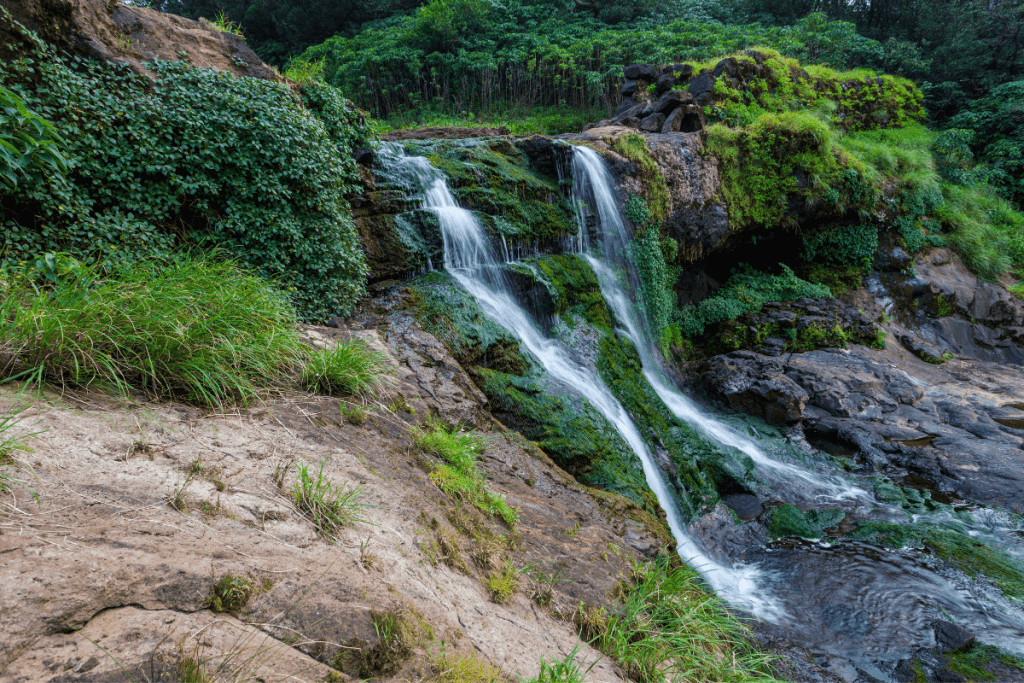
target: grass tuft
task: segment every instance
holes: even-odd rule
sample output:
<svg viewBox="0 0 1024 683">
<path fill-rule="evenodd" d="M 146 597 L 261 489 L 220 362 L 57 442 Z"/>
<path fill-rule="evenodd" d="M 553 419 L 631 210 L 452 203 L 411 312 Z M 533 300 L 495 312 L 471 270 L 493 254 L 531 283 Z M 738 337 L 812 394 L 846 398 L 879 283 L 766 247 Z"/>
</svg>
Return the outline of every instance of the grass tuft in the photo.
<svg viewBox="0 0 1024 683">
<path fill-rule="evenodd" d="M 360 502 L 365 491 L 359 486 L 347 491 L 344 485 L 337 488 L 329 478 L 324 476 L 323 471 L 326 462 L 325 458 L 315 475 L 311 474 L 308 465 L 296 466 L 299 473 L 292 491 L 295 506 L 309 521 L 313 523 L 329 542 L 334 542 L 337 531 L 344 527 L 367 521 L 361 517 L 361 509 L 368 506 Z"/>
<path fill-rule="evenodd" d="M 0 358 L 8 367 L 40 367 L 48 380 L 80 386 L 108 386 L 126 394 L 135 390 L 180 398 L 206 407 L 220 407 L 233 398 L 245 403 L 260 396 L 266 389 L 284 382 L 302 352 L 294 311 L 285 296 L 254 275 L 229 262 L 183 256 L 167 264 L 153 261 L 114 265 L 110 271 L 74 264 L 40 286 L 30 271 L 4 274 L 10 279 L 0 306 Z"/>
<path fill-rule="evenodd" d="M 518 514 L 501 496 L 486 487 L 485 477 L 476 464 L 477 457 L 484 451 L 487 441 L 475 433 L 452 430 L 440 422 L 432 422 L 425 427 L 412 429 L 413 441 L 423 450 L 441 457 L 446 464 L 436 467 L 429 475 L 432 481 L 447 494 L 470 503 L 486 513 L 500 518 L 513 530 L 518 524 Z"/>
<path fill-rule="evenodd" d="M 211 609 L 215 612 L 223 612 L 238 613 L 247 605 L 254 592 L 253 582 L 247 577 L 225 574 L 211 589 L 209 601 Z"/>
<path fill-rule="evenodd" d="M 301 383 L 318 393 L 331 395 L 376 394 L 383 388 L 385 377 L 390 369 L 386 356 L 372 349 L 363 341 L 354 339 L 340 342 L 331 348 L 319 349 L 311 352 L 301 372 Z"/>
<path fill-rule="evenodd" d="M 665 560 L 634 566 L 633 577 L 626 587 L 622 608 L 609 616 L 603 632 L 596 645 L 618 663 L 633 681 L 652 683 L 668 680 L 701 682 L 724 681 L 775 681 L 767 671 L 768 657 L 753 651 L 746 639 L 746 630 L 727 610 L 721 600 L 701 587 L 698 573 L 685 566 L 674 568 Z"/>
<path fill-rule="evenodd" d="M 510 564 L 506 563 L 500 570 L 491 574 L 487 580 L 486 585 L 492 599 L 499 604 L 507 604 L 511 602 L 512 598 L 519 586 L 520 572 Z"/>
<path fill-rule="evenodd" d="M 431 683 L 503 683 L 506 679 L 498 668 L 471 655 L 463 657 L 453 654 L 442 654 L 433 659 L 434 666 L 438 669 L 438 673 L 430 679 Z"/>
</svg>

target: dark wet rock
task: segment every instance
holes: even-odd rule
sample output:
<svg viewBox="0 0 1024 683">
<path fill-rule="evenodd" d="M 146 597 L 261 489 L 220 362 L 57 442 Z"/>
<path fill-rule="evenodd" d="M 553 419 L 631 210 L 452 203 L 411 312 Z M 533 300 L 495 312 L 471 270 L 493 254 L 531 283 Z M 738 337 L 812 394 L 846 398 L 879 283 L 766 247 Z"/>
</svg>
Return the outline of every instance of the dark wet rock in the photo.
<svg viewBox="0 0 1024 683">
<path fill-rule="evenodd" d="M 671 90 L 662 94 L 655 104 L 654 111 L 667 114 L 681 105 L 689 103 L 693 101 L 693 96 L 688 92 L 684 90 Z"/>
<path fill-rule="evenodd" d="M 630 97 L 639 91 L 640 87 L 636 80 L 628 80 L 620 87 L 620 94 L 624 97 Z"/>
<path fill-rule="evenodd" d="M 935 620 L 932 624 L 936 640 L 936 649 L 940 652 L 959 651 L 969 649 L 975 643 L 975 636 L 965 629 L 957 625 L 947 621 L 939 620 Z"/>
<path fill-rule="evenodd" d="M 909 351 L 919 358 L 925 361 L 938 364 L 947 361 L 946 351 L 934 345 L 924 342 L 915 336 L 907 334 L 899 335 L 899 342 Z"/>
<path fill-rule="evenodd" d="M 733 57 L 727 57 L 716 64 L 712 72 L 712 76 L 716 78 L 727 72 L 731 75 L 735 75 L 738 70 L 738 61 Z"/>
<path fill-rule="evenodd" d="M 671 90 L 676 87 L 677 83 L 676 77 L 669 73 L 668 74 L 664 74 L 658 77 L 656 84 L 655 94 L 659 96 L 666 92 Z"/>
<path fill-rule="evenodd" d="M 722 502 L 732 510 L 737 516 L 746 521 L 756 518 L 764 510 L 760 499 L 755 494 L 745 494 L 741 493 L 722 496 Z"/>
<path fill-rule="evenodd" d="M 641 124 L 641 120 L 635 116 L 631 116 L 629 117 L 625 117 L 621 119 L 620 125 L 630 128 L 639 128 Z"/>
<path fill-rule="evenodd" d="M 648 132 L 660 132 L 664 123 L 666 118 L 664 114 L 660 113 L 654 113 L 641 120 L 639 126 L 640 129 Z"/>
<path fill-rule="evenodd" d="M 659 74 L 659 70 L 657 65 L 642 63 L 626 66 L 624 69 L 624 75 L 626 79 L 637 80 L 642 80 L 650 82 L 654 82 L 657 78 Z"/>
<path fill-rule="evenodd" d="M 696 101 L 711 94 L 714 88 L 715 78 L 709 74 L 703 74 L 692 81 L 687 89 Z"/>
<path fill-rule="evenodd" d="M 800 421 L 809 394 L 795 382 L 784 374 L 782 364 L 767 357 L 747 351 L 738 351 L 732 353 L 711 358 L 701 368 L 701 376 L 705 386 L 712 388 L 715 394 L 726 401 L 731 409 L 761 417 L 771 424 L 784 424 Z"/>
<path fill-rule="evenodd" d="M 894 349 L 883 352 L 857 347 L 850 350 L 820 350 L 772 357 L 744 350 L 707 359 L 699 367 L 700 388 L 729 407 L 767 419 L 771 416 L 800 424 L 809 438 L 827 440 L 852 449 L 865 471 L 891 466 L 915 473 L 955 497 L 1024 513 L 1024 430 L 1004 406 L 1024 400 L 1024 375 L 1017 367 L 954 359 L 941 365 L 927 364 Z"/>
</svg>

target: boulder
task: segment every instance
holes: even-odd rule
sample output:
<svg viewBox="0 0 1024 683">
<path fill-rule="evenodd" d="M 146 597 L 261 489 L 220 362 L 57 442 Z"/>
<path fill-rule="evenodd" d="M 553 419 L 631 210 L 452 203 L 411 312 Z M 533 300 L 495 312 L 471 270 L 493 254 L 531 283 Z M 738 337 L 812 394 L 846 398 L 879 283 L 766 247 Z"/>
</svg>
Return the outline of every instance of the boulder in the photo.
<svg viewBox="0 0 1024 683">
<path fill-rule="evenodd" d="M 671 74 L 664 74 L 659 76 L 656 82 L 655 94 L 659 96 L 675 88 L 677 83 L 676 78 Z"/>
<path fill-rule="evenodd" d="M 659 70 L 656 65 L 642 63 L 626 66 L 624 70 L 624 75 L 626 79 L 633 80 L 641 80 L 649 82 L 655 82 L 659 74 Z"/>
<path fill-rule="evenodd" d="M 619 122 L 622 126 L 629 128 L 639 128 L 641 124 L 641 120 L 635 116 L 623 117 Z"/>
<path fill-rule="evenodd" d="M 735 57 L 727 57 L 717 63 L 712 72 L 712 76 L 716 78 L 725 73 L 732 75 L 736 75 L 738 72 L 738 63 Z"/>
<path fill-rule="evenodd" d="M 682 105 L 693 101 L 693 95 L 685 90 L 671 90 L 664 93 L 654 104 L 654 112 L 668 115 L 672 110 Z"/>
<path fill-rule="evenodd" d="M 748 351 L 738 351 L 729 354 L 712 357 L 703 363 L 699 370 L 704 387 L 714 395 L 725 401 L 730 408 L 760 417 L 770 424 L 782 425 L 801 421 L 809 394 L 795 382 L 784 374 L 782 364 L 777 360 Z"/>
<path fill-rule="evenodd" d="M 706 73 L 699 76 L 691 82 L 688 88 L 689 92 L 698 103 L 703 104 L 703 100 L 707 99 L 713 92 L 715 83 L 715 78 L 710 74 Z"/>
<path fill-rule="evenodd" d="M 689 64 L 681 64 L 677 63 L 666 66 L 662 70 L 662 74 L 670 74 L 675 76 L 679 82 L 689 81 L 693 76 L 693 67 Z"/>
<path fill-rule="evenodd" d="M 934 620 L 932 624 L 936 640 L 936 650 L 941 653 L 956 651 L 964 651 L 971 648 L 975 642 L 975 636 L 960 626 L 944 620 Z"/>
<path fill-rule="evenodd" d="M 651 132 L 660 132 L 664 124 L 666 118 L 664 114 L 660 113 L 654 113 L 643 119 L 639 124 L 639 128 L 644 131 Z"/>
<path fill-rule="evenodd" d="M 623 98 L 630 97 L 640 90 L 640 86 L 636 80 L 629 80 L 624 82 L 620 89 L 620 93 Z"/>
</svg>

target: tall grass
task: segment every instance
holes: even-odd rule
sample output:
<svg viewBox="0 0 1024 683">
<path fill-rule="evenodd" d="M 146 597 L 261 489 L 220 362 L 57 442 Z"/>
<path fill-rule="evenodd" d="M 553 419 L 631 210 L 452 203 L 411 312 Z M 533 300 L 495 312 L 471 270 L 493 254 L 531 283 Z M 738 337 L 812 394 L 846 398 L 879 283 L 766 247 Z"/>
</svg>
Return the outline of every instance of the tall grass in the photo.
<svg viewBox="0 0 1024 683">
<path fill-rule="evenodd" d="M 302 370 L 300 380 L 304 385 L 319 393 L 332 395 L 375 394 L 383 388 L 385 377 L 390 371 L 386 356 L 372 349 L 364 342 L 357 339 L 338 342 L 335 346 L 310 352 Z"/>
<path fill-rule="evenodd" d="M 631 680 L 641 683 L 684 682 L 768 682 L 776 680 L 768 673 L 769 656 L 755 652 L 748 643 L 746 630 L 726 609 L 721 599 L 703 588 L 695 571 L 687 567 L 672 568 L 666 559 L 655 562 L 635 565 L 632 578 L 626 585 L 622 609 L 609 616 L 604 630 L 595 644 L 623 668 Z"/>
<path fill-rule="evenodd" d="M 304 353 L 299 339 L 296 316 L 286 297 L 252 274 L 240 269 L 236 264 L 204 258 L 181 257 L 169 263 L 139 262 L 115 266 L 110 272 L 81 266 L 64 270 L 41 285 L 29 274 L 7 274 L 4 299 L 0 303 L 0 357 L 7 367 L 40 367 L 48 380 L 80 386 L 109 386 L 126 393 L 135 388 L 157 395 L 179 397 L 201 405 L 215 407 L 233 399 L 248 402 L 268 387 L 282 383 Z"/>
</svg>

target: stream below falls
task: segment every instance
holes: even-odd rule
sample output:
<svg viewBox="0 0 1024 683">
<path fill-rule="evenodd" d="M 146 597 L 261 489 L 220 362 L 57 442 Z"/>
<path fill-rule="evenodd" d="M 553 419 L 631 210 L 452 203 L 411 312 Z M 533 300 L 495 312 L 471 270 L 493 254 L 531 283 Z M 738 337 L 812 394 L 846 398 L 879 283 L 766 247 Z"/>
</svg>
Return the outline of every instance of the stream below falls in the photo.
<svg viewBox="0 0 1024 683">
<path fill-rule="evenodd" d="M 832 670 L 846 680 L 856 680 L 858 669 L 882 680 L 891 680 L 893 664 L 935 644 L 931 623 L 938 618 L 954 622 L 974 633 L 980 641 L 1024 655 L 1024 610 L 985 581 L 977 581 L 913 550 L 892 551 L 867 542 L 785 538 L 770 542 L 730 543 L 701 542 L 687 527 L 671 487 L 637 424 L 593 368 L 556 337 L 548 336 L 517 299 L 506 274 L 506 263 L 515 256 L 506 248 L 499 259 L 478 218 L 456 203 L 443 174 L 423 156 L 410 156 L 401 145 L 384 142 L 378 160 L 386 176 L 406 186 L 438 218 L 444 246 L 444 269 L 474 298 L 487 316 L 514 336 L 553 379 L 591 404 L 614 426 L 642 464 L 646 481 L 664 510 L 681 559 L 700 570 L 709 585 L 734 607 L 785 629 L 793 640 L 832 661 Z M 754 463 L 761 496 L 807 508 L 840 509 L 848 519 L 910 522 L 904 510 L 877 501 L 871 485 L 829 464 L 827 459 L 799 459 L 741 422 L 709 414 L 673 384 L 653 337 L 641 301 L 638 272 L 631 258 L 630 235 L 612 179 L 599 154 L 581 145 L 570 150 L 573 193 L 579 215 L 580 235 L 573 248 L 591 265 L 620 333 L 634 344 L 642 362 L 644 377 L 674 416 L 729 452 L 741 453 Z M 974 508 L 975 516 L 939 517 L 931 521 L 992 542 L 1018 558 L 1024 555 L 1014 524 L 989 511 Z"/>
</svg>

